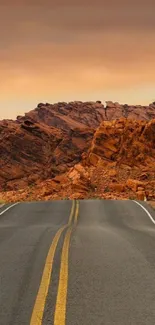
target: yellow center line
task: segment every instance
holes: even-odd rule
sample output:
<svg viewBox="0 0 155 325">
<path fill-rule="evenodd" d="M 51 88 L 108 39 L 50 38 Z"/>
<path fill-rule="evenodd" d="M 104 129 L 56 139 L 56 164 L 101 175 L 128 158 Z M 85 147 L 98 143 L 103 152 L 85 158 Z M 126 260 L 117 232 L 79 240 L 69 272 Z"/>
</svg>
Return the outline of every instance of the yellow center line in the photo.
<svg viewBox="0 0 155 325">
<path fill-rule="evenodd" d="M 53 263 L 56 249 L 60 238 L 62 233 L 72 222 L 74 211 L 75 203 L 73 200 L 71 212 L 69 218 L 68 224 L 60 228 L 57 232 L 53 240 L 47 256 L 45 264 L 41 281 L 40 285 L 36 299 L 31 318 L 30 325 L 41 325 L 44 311 L 45 305 L 46 300 L 51 279 L 51 276 L 53 267 Z"/>
<path fill-rule="evenodd" d="M 72 207 L 69 219 L 68 226 L 70 226 L 71 225 L 74 213 L 75 205 L 75 201 L 73 201 Z"/>
<path fill-rule="evenodd" d="M 77 223 L 79 211 L 79 201 L 76 201 L 76 207 L 74 221 L 74 225 L 78 224 Z"/>
<path fill-rule="evenodd" d="M 57 296 L 55 311 L 54 320 L 54 325 L 65 325 L 66 315 L 66 304 L 67 300 L 68 280 L 68 266 L 69 250 L 70 240 L 72 231 L 74 228 L 77 222 L 78 215 L 79 209 L 79 202 L 76 202 L 76 210 L 75 214 L 74 225 L 70 227 L 69 228 L 66 233 L 62 250 L 61 261 L 58 289 Z"/>
</svg>

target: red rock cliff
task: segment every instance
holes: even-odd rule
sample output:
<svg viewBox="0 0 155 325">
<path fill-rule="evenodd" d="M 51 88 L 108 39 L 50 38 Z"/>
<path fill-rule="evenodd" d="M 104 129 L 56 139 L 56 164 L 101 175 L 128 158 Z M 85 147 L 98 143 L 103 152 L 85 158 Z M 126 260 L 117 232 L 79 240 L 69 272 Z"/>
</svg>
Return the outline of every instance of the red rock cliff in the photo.
<svg viewBox="0 0 155 325">
<path fill-rule="evenodd" d="M 37 108 L 27 113 L 23 117 L 18 116 L 16 121 L 0 121 L 0 187 L 1 191 L 16 190 L 36 184 L 47 179 L 51 180 L 56 176 L 61 174 L 70 172 L 74 174 L 73 169 L 86 168 L 89 181 L 84 177 L 85 182 L 84 189 L 89 191 L 89 185 L 93 182 L 93 177 L 99 184 L 104 178 L 104 182 L 98 188 L 100 193 L 104 187 L 103 185 L 107 183 L 110 168 L 109 164 L 115 164 L 117 170 L 111 171 L 111 178 L 116 172 L 116 176 L 123 175 L 115 178 L 118 183 L 127 181 L 126 170 L 130 168 L 130 177 L 140 178 L 142 173 L 145 178 L 145 168 L 150 174 L 149 179 L 154 180 L 155 153 L 154 148 L 155 135 L 154 133 L 155 103 L 151 104 L 147 107 L 137 106 L 120 105 L 117 103 L 107 102 L 105 108 L 100 101 L 97 102 L 79 102 L 51 104 L 38 104 Z M 68 195 L 74 190 L 70 182 L 68 186 Z M 135 172 L 135 168 L 139 170 L 140 175 Z M 99 176 L 104 174 L 104 170 L 107 170 L 103 178 Z M 93 169 L 93 176 L 90 175 Z"/>
</svg>

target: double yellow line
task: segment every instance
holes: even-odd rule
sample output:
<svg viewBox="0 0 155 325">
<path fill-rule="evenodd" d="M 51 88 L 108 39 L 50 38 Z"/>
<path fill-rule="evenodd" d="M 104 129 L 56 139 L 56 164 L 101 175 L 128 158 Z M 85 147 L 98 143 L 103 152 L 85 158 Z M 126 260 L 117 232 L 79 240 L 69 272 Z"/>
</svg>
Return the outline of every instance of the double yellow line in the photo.
<svg viewBox="0 0 155 325">
<path fill-rule="evenodd" d="M 52 275 L 54 258 L 57 246 L 60 238 L 64 230 L 67 229 L 63 245 L 61 259 L 60 272 L 59 277 L 59 281 L 57 295 L 55 310 L 54 321 L 54 325 L 65 325 L 66 311 L 67 290 L 68 282 L 68 259 L 70 239 L 72 231 L 77 224 L 79 209 L 79 201 L 73 201 L 72 207 L 68 223 L 64 226 L 59 229 L 55 236 L 53 240 L 47 256 L 43 273 L 40 285 L 36 299 L 31 318 L 30 325 L 41 325 L 43 317 L 46 301 L 47 296 Z"/>
</svg>

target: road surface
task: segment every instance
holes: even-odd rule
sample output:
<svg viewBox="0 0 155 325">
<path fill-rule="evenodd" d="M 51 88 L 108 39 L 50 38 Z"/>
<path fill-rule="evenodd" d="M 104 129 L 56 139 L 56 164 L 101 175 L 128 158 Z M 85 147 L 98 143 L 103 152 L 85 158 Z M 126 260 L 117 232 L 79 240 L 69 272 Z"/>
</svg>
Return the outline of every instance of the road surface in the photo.
<svg viewBox="0 0 155 325">
<path fill-rule="evenodd" d="M 0 208 L 0 325 L 109 325 L 155 325 L 155 211 L 144 202 L 124 201 L 93 200 L 69 201 L 64 201 L 21 203 L 14 205 L 5 205 Z"/>
</svg>

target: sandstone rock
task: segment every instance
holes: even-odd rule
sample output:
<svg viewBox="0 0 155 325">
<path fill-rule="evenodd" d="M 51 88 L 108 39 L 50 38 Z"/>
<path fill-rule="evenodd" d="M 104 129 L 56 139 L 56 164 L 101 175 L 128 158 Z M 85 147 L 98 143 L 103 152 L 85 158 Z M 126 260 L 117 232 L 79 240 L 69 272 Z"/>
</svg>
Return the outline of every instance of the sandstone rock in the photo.
<svg viewBox="0 0 155 325">
<path fill-rule="evenodd" d="M 112 181 L 111 179 L 112 183 L 117 183 L 117 178 L 116 177 L 112 177 Z"/>
<path fill-rule="evenodd" d="M 95 133 L 89 153 L 89 157 L 93 153 L 100 157 L 101 159 L 105 159 L 111 161 L 116 161 L 120 165 L 129 165 L 125 168 L 129 170 L 133 166 L 137 167 L 140 163 L 144 166 L 150 161 L 154 159 L 155 154 L 155 150 L 154 139 L 155 139 L 154 132 L 154 121 L 147 122 L 137 121 L 133 121 L 125 119 L 120 119 L 118 122 L 118 120 L 110 122 L 111 121 L 103 121 Z"/>
<path fill-rule="evenodd" d="M 43 192 L 42 193 L 43 196 L 46 197 L 44 196 L 48 196 L 52 194 L 53 194 L 54 191 L 53 188 L 45 188 Z"/>
<path fill-rule="evenodd" d="M 48 103 L 40 103 L 36 109 L 25 114 L 25 116 L 18 116 L 17 121 L 6 120 L 0 122 L 0 190 L 3 191 L 3 197 L 8 201 L 16 200 L 51 199 L 75 196 L 82 198 L 92 196 L 117 199 L 120 197 L 125 199 L 137 193 L 142 196 L 142 192 L 146 192 L 147 199 L 155 199 L 155 118 L 155 107 L 154 103 L 149 105 L 148 107 L 124 105 L 118 103 L 108 102 L 106 108 L 100 101 L 94 102 L 84 102 L 77 101 L 68 103 L 63 102 L 52 105 Z M 103 190 L 108 188 L 107 192 Z M 23 192 L 19 191 L 24 188 Z"/>
<path fill-rule="evenodd" d="M 113 170 L 109 170 L 109 176 L 112 177 L 112 178 L 117 176 L 117 173 L 115 169 L 111 169 Z"/>
<path fill-rule="evenodd" d="M 130 172 L 132 168 L 130 168 L 132 167 L 125 164 L 120 164 L 120 168 L 122 168 L 122 169 Z"/>
<path fill-rule="evenodd" d="M 72 129 L 78 128 L 83 129 L 87 127 L 96 128 L 105 117 L 105 111 L 103 103 L 89 102 L 75 102 L 65 103 L 60 103 L 54 104 L 48 105 L 41 103 L 38 104 L 37 110 L 33 110 L 26 114 L 22 119 L 28 118 L 32 119 L 37 122 L 45 123 L 47 125 L 59 128 L 64 130 L 68 132 Z"/>
<path fill-rule="evenodd" d="M 42 103 L 40 103 L 36 106 L 39 108 L 45 105 Z"/>
<path fill-rule="evenodd" d="M 89 158 L 90 165 L 91 164 L 93 165 L 96 166 L 100 159 L 100 157 L 94 153 L 90 153 Z"/>
<path fill-rule="evenodd" d="M 143 187 L 139 186 L 137 187 L 137 191 L 144 191 L 144 185 Z"/>
<path fill-rule="evenodd" d="M 133 179 L 128 179 L 126 183 L 127 187 L 134 191 L 135 193 L 137 191 L 138 187 L 144 188 L 144 186 L 143 182 L 138 181 Z"/>
<path fill-rule="evenodd" d="M 6 188 L 8 190 L 15 189 L 19 189 L 28 185 L 29 185 L 29 180 L 32 175 L 35 176 L 35 181 L 54 177 L 60 173 L 63 173 L 72 166 L 78 162 L 82 153 L 87 150 L 93 136 L 93 131 L 87 130 L 79 130 L 73 131 L 72 135 L 68 135 L 63 131 L 53 127 L 46 126 L 40 123 L 35 123 L 26 119 L 26 120 L 21 123 L 17 123 L 13 121 L 8 122 L 7 127 L 5 122 L 0 122 L 0 167 L 1 165 L 0 174 L 0 189 Z M 78 139 L 77 143 L 73 142 L 76 136 Z"/>
<path fill-rule="evenodd" d="M 147 180 L 148 178 L 148 173 L 142 173 L 139 178 L 141 180 Z"/>
<path fill-rule="evenodd" d="M 108 120 L 112 120 L 119 119 L 123 116 L 123 117 L 128 118 L 134 120 L 148 120 L 155 119 L 155 106 L 151 104 L 152 105 L 147 106 L 135 105 L 131 105 L 115 103 L 109 101 L 107 102 L 106 103 L 106 116 Z"/>
<path fill-rule="evenodd" d="M 110 185 L 109 183 L 109 188 L 113 191 L 120 192 L 118 193 L 124 192 L 125 188 L 125 185 L 123 184 L 116 183 L 118 184 L 111 183 Z"/>
<path fill-rule="evenodd" d="M 137 191 L 136 196 L 137 194 L 137 199 L 140 200 L 144 201 L 145 197 L 145 191 Z"/>
</svg>

